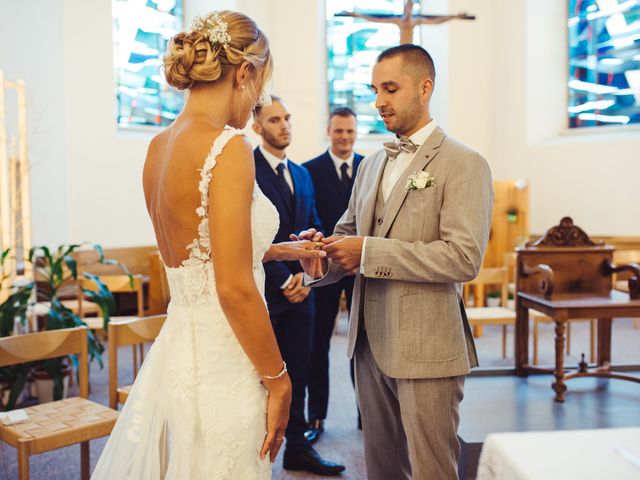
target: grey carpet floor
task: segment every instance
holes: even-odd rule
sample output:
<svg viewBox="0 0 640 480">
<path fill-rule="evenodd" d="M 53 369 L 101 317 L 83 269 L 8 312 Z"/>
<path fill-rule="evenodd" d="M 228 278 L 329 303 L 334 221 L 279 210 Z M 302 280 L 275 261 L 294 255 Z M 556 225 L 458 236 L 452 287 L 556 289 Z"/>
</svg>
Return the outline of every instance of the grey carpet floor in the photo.
<svg viewBox="0 0 640 480">
<path fill-rule="evenodd" d="M 331 361 L 331 396 L 325 434 L 316 445 L 317 450 L 326 458 L 347 465 L 347 470 L 340 478 L 352 480 L 366 479 L 361 433 L 356 427 L 356 416 L 355 399 L 349 376 L 349 365 L 345 355 L 346 347 L 346 318 L 342 314 L 338 320 L 338 328 L 332 342 Z M 31 459 L 31 480 L 79 479 L 79 445 L 34 456 Z M 613 362 L 627 362 L 640 363 L 640 329 L 634 328 L 632 320 L 623 319 L 614 321 L 613 346 Z M 507 359 L 502 359 L 500 354 L 501 332 L 500 327 L 488 327 L 481 338 L 476 340 L 482 366 L 513 366 L 513 331 L 509 332 Z M 588 353 L 589 331 L 587 322 L 575 322 L 572 333 L 572 354 L 566 357 L 566 363 L 572 365 L 579 361 L 580 352 Z M 107 404 L 107 369 L 101 370 L 95 365 L 91 366 L 91 399 L 97 402 Z M 0 480 L 17 479 L 16 450 L 4 444 L 0 450 Z M 553 360 L 553 326 L 544 323 L 540 328 L 540 364 L 550 364 Z M 273 478 L 277 480 L 298 479 L 314 479 L 320 477 L 301 472 L 288 472 L 281 469 L 281 454 L 273 467 Z M 131 382 L 131 348 L 124 348 L 120 353 L 121 383 Z M 105 438 L 91 442 L 92 466 L 96 462 L 105 444 Z M 467 382 L 474 382 L 471 377 Z"/>
</svg>

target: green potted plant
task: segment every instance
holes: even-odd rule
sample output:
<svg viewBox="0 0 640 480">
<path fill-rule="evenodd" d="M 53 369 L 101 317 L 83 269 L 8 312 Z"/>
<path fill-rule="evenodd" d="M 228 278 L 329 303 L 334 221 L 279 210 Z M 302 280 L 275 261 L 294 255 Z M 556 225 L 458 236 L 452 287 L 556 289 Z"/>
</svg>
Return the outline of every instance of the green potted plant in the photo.
<svg viewBox="0 0 640 480">
<path fill-rule="evenodd" d="M 44 329 L 49 330 L 77 327 L 85 324 L 79 316 L 63 304 L 62 299 L 64 293 L 70 286 L 74 288 L 78 277 L 78 266 L 72 252 L 88 244 L 61 245 L 53 252 L 45 246 L 34 247 L 30 250 L 28 259 L 33 266 L 37 284 L 37 300 L 48 306 L 48 310 L 44 317 Z M 64 386 L 70 375 L 72 366 L 77 370 L 77 357 L 72 356 L 46 360 L 37 364 L 31 369 L 34 379 L 39 380 L 48 378 L 53 382 L 52 400 L 62 399 L 66 390 Z M 96 275 L 84 272 L 83 276 L 90 279 L 98 285 L 98 291 L 83 289 L 82 293 L 88 300 L 97 304 L 107 324 L 115 308 L 115 302 L 111 293 Z M 88 335 L 89 341 L 88 350 L 90 361 L 96 360 L 103 369 L 102 354 L 105 348 L 97 337 L 89 330 Z M 99 255 L 98 263 L 119 265 L 118 262 L 106 260 L 102 249 L 99 245 L 90 245 Z"/>
<path fill-rule="evenodd" d="M 487 307 L 499 307 L 501 303 L 501 292 L 497 290 L 492 290 L 494 291 L 489 291 L 486 295 L 486 301 Z"/>
<path fill-rule="evenodd" d="M 5 262 L 11 250 L 7 249 L 0 254 L 0 299 L 4 299 L 0 303 L 0 337 L 10 336 L 14 332 L 16 321 L 24 326 L 26 322 L 28 305 L 34 286 L 34 282 L 18 285 L 7 285 L 9 276 L 5 271 Z M 8 410 L 12 409 L 19 400 L 31 368 L 31 363 L 0 368 L 0 405 Z"/>
</svg>

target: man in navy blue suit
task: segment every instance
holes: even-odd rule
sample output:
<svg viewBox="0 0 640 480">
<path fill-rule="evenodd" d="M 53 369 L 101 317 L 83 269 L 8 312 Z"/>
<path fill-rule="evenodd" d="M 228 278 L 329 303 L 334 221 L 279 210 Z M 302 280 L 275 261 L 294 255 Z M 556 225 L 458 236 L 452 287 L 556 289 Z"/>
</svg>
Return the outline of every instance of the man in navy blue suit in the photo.
<svg viewBox="0 0 640 480">
<path fill-rule="evenodd" d="M 320 220 L 326 234 L 331 234 L 338 220 L 347 208 L 356 172 L 363 157 L 353 151 L 357 135 L 357 118 L 353 110 L 343 107 L 332 111 L 329 118 L 328 134 L 331 144 L 328 150 L 321 155 L 303 164 L 311 174 L 316 194 L 316 204 Z M 337 283 L 314 289 L 316 311 L 311 359 L 311 370 L 308 387 L 308 412 L 309 422 L 306 436 L 312 443 L 318 440 L 324 429 L 323 423 L 327 413 L 329 394 L 329 347 L 342 292 L 346 295 L 348 310 L 351 304 L 354 276 L 345 276 Z M 351 363 L 351 373 L 353 381 L 353 363 Z M 358 425 L 360 428 L 360 417 L 358 412 Z"/>
<path fill-rule="evenodd" d="M 314 307 L 309 287 L 303 286 L 303 272 L 299 262 L 270 261 L 264 264 L 266 276 L 265 294 L 271 320 L 282 355 L 287 365 L 292 384 L 292 399 L 289 422 L 286 432 L 286 446 L 283 458 L 283 468 L 289 470 L 304 470 L 321 475 L 338 475 L 345 467 L 322 459 L 304 435 L 307 426 L 304 413 L 306 388 L 309 376 L 311 343 L 313 331 Z M 308 171 L 287 158 L 285 151 L 291 140 L 290 114 L 280 98 L 273 96 L 271 105 L 255 108 L 253 130 L 262 137 L 262 145 L 254 150 L 257 183 L 261 190 L 277 208 L 280 218 L 280 226 L 274 242 L 289 241 L 289 235 L 312 227 L 320 230 L 321 226 L 316 209 L 314 188 Z"/>
</svg>

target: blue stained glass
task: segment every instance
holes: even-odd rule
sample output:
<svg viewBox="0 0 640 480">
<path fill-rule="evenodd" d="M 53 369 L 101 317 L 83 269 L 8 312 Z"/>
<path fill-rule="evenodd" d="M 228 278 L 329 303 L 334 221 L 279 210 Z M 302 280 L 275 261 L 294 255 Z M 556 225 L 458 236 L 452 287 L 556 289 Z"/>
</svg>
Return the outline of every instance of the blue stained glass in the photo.
<svg viewBox="0 0 640 480">
<path fill-rule="evenodd" d="M 135 0 L 112 0 L 114 59 L 116 82 L 117 123 L 119 127 L 144 126 L 165 126 L 171 123 L 183 107 L 183 94 L 167 85 L 161 72 L 162 60 L 169 39 L 176 33 L 182 30 L 183 22 L 183 0 L 147 0 L 145 4 Z"/>
<path fill-rule="evenodd" d="M 327 73 L 329 109 L 346 106 L 355 111 L 358 116 L 358 129 L 360 134 L 371 134 L 388 133 L 375 107 L 375 96 L 369 87 L 371 80 L 371 71 L 377 57 L 382 51 L 399 43 L 400 36 L 398 27 L 391 24 L 374 23 L 358 18 L 334 16 L 338 13 L 345 11 L 366 14 L 392 14 L 401 15 L 404 8 L 404 0 L 326 0 L 327 28 Z M 414 30 L 414 43 L 419 43 L 419 27 Z M 416 1 L 414 5 L 414 12 L 419 12 L 420 2 Z"/>
<path fill-rule="evenodd" d="M 570 128 L 590 127 L 604 125 L 620 125 L 640 123 L 640 0 L 568 0 L 568 53 L 569 57 L 568 108 L 568 122 Z"/>
</svg>

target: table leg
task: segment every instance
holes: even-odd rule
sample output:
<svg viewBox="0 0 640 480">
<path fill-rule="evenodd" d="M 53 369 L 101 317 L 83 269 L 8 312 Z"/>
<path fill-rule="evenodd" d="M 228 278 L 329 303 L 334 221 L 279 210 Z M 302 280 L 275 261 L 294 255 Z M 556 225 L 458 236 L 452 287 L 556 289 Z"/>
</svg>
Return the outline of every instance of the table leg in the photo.
<svg viewBox="0 0 640 480">
<path fill-rule="evenodd" d="M 529 344 L 529 314 L 528 307 L 523 307 L 520 301 L 516 300 L 516 310 L 515 343 L 516 374 L 519 376 L 527 376 L 528 373 L 526 368 L 529 362 L 529 354 L 528 350 Z"/>
<path fill-rule="evenodd" d="M 598 318 L 597 323 L 597 365 L 602 366 L 606 363 L 610 363 L 611 359 L 611 344 L 612 322 L 612 318 Z"/>
<path fill-rule="evenodd" d="M 555 328 L 555 355 L 556 359 L 554 373 L 555 380 L 552 384 L 552 387 L 556 394 L 555 401 L 562 402 L 565 400 L 564 395 L 567 389 L 564 380 L 565 375 L 564 368 L 564 356 L 565 340 L 566 318 L 556 317 L 554 319 L 556 325 Z"/>
</svg>

